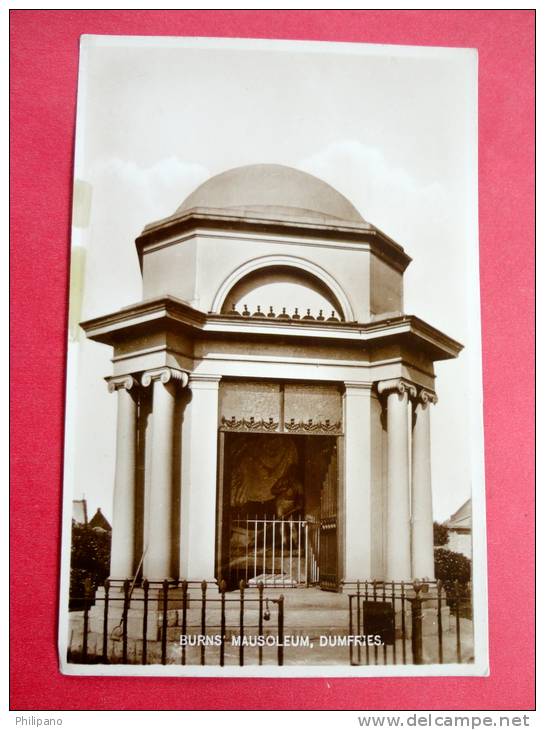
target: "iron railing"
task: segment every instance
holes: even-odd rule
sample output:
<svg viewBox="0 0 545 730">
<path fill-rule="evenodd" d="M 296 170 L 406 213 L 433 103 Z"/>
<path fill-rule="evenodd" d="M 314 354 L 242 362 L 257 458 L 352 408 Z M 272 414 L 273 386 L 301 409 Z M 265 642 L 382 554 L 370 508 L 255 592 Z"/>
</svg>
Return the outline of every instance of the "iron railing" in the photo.
<svg viewBox="0 0 545 730">
<path fill-rule="evenodd" d="M 135 589 L 129 580 L 119 582 L 106 580 L 102 593 L 82 595 L 83 607 L 81 642 L 70 640 L 68 661 L 75 663 L 168 664 L 237 664 L 244 667 L 248 653 L 252 664 L 283 664 L 284 608 L 284 595 L 272 597 L 264 595 L 264 586 L 261 582 L 251 591 L 242 580 L 237 591 L 228 593 L 224 580 L 217 586 L 206 582 L 174 581 L 144 581 Z"/>
<path fill-rule="evenodd" d="M 344 584 L 345 594 L 333 599 L 330 594 L 321 609 L 315 590 L 310 594 L 309 613 L 302 615 L 304 590 L 280 595 L 260 580 L 254 588 L 241 581 L 236 591 L 227 591 L 225 582 L 216 583 L 179 581 L 144 581 L 136 585 L 128 580 L 122 582 L 108 581 L 95 596 L 90 590 L 83 598 L 84 610 L 74 615 L 68 660 L 75 663 L 215 665 L 284 665 L 284 642 L 303 631 L 309 640 L 304 651 L 288 649 L 287 662 L 312 664 L 315 658 L 334 664 L 348 662 L 354 666 L 379 665 L 464 663 L 473 661 L 473 631 L 470 584 L 443 584 L 439 581 L 396 582 L 360 581 Z"/>
<path fill-rule="evenodd" d="M 455 583 L 446 585 L 438 581 L 392 582 L 375 581 L 359 581 L 349 584 L 356 592 L 349 592 L 349 617 L 348 634 L 353 639 L 348 643 L 350 665 L 458 663 L 472 660 L 472 651 L 463 651 L 462 630 L 462 620 L 471 619 L 471 585 Z M 471 622 L 471 636 L 466 643 L 473 647 L 472 626 Z"/>
<path fill-rule="evenodd" d="M 319 524 L 308 520 L 297 520 L 272 517 L 254 518 L 237 519 L 232 521 L 232 528 L 240 537 L 238 549 L 232 549 L 230 559 L 230 572 L 235 579 L 242 577 L 249 586 L 255 586 L 260 582 L 267 586 L 288 588 L 319 583 Z"/>
</svg>

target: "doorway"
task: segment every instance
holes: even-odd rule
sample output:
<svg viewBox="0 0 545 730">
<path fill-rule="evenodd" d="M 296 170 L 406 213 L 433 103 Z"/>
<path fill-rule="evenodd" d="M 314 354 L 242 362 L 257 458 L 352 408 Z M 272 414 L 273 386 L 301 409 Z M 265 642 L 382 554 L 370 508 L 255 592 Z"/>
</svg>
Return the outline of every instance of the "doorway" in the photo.
<svg viewBox="0 0 545 730">
<path fill-rule="evenodd" d="M 261 581 L 265 585 L 285 588 L 317 585 L 326 590 L 337 590 L 339 582 L 338 480 L 338 436 L 279 433 L 220 432 L 217 549 L 217 575 L 227 581 L 229 589 L 237 587 L 242 579 L 249 586 L 255 586 Z"/>
</svg>

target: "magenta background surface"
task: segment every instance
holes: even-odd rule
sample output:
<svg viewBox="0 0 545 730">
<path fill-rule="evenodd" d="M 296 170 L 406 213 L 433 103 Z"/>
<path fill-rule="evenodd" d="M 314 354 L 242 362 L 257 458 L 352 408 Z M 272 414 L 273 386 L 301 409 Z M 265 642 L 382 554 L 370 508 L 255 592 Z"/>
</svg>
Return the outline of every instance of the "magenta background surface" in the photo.
<svg viewBox="0 0 545 730">
<path fill-rule="evenodd" d="M 55 11 L 11 11 L 11 468 L 11 709 L 402 709 L 530 709 L 534 707 L 534 86 L 534 11 L 417 11 L 239 11 L 59 10 Z M 56 649 L 62 474 L 65 355 L 72 171 L 79 35 L 100 34 L 250 37 L 468 47 L 479 49 L 479 201 L 490 624 L 490 678 L 263 679 L 137 678 L 64 677 L 59 673 Z"/>
</svg>

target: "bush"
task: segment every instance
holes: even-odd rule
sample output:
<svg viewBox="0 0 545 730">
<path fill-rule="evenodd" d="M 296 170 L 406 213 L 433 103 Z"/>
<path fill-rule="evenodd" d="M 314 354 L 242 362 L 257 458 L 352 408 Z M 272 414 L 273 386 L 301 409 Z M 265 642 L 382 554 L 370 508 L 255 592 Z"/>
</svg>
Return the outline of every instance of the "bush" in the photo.
<svg viewBox="0 0 545 730">
<path fill-rule="evenodd" d="M 461 617 L 472 619 L 471 570 L 471 562 L 465 555 L 443 548 L 436 548 L 434 553 L 435 561 L 435 574 L 437 579 L 442 581 L 445 593 L 447 605 L 454 611 L 458 612 Z"/>
<path fill-rule="evenodd" d="M 465 555 L 440 547 L 434 551 L 435 569 L 435 573 L 436 579 L 441 580 L 445 585 L 445 587 L 453 587 L 456 580 L 461 584 L 467 584 L 471 579 L 471 562 Z"/>
<path fill-rule="evenodd" d="M 472 601 L 470 581 L 471 577 L 471 561 L 462 554 L 441 547 L 435 549 L 434 555 L 435 561 L 435 573 L 436 579 L 442 581 L 447 605 L 453 610 L 458 611 L 460 616 L 471 619 L 472 615 Z"/>
<path fill-rule="evenodd" d="M 447 544 L 449 539 L 449 531 L 447 525 L 435 522 L 433 524 L 433 530 L 434 546 L 443 546 Z"/>
<path fill-rule="evenodd" d="M 72 529 L 70 588 L 70 610 L 77 610 L 83 608 L 83 600 L 86 590 L 93 595 L 99 585 L 103 585 L 109 573 L 111 537 L 110 533 L 100 529 L 94 529 L 88 526 L 73 523 Z"/>
</svg>

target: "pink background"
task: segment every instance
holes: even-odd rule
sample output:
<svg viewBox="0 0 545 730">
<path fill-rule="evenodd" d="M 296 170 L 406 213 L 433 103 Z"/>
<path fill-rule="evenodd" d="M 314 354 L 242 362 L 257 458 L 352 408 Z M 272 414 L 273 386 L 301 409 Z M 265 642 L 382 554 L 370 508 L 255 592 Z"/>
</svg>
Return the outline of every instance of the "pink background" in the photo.
<svg viewBox="0 0 545 730">
<path fill-rule="evenodd" d="M 11 570 L 11 709 L 401 709 L 531 709 L 534 705 L 534 216 L 534 11 L 72 11 L 11 11 L 11 403 L 12 407 Z M 56 648 L 62 473 L 66 323 L 72 171 L 79 35 L 101 34 L 250 37 L 469 47 L 479 50 L 479 198 L 490 610 L 490 678 L 305 679 L 275 680 L 264 679 L 102 678 L 63 677 L 58 671 Z"/>
</svg>

